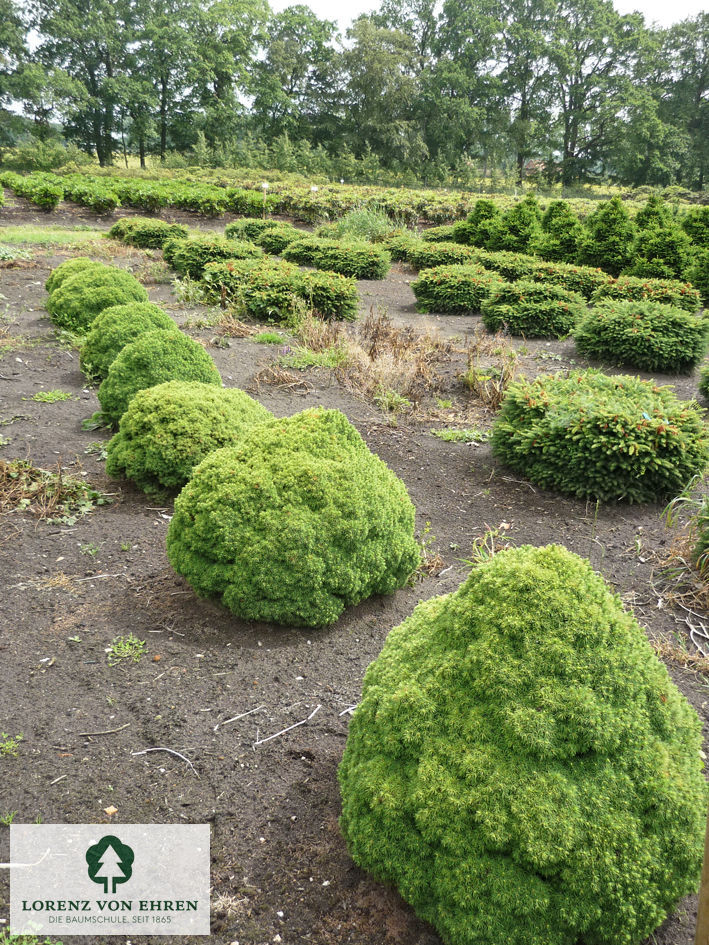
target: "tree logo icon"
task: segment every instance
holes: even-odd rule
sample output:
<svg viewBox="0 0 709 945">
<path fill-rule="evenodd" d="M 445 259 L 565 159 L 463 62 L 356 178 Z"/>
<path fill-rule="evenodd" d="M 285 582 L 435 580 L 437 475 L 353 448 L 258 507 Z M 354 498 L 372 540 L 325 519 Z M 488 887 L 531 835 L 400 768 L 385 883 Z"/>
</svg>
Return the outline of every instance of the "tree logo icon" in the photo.
<svg viewBox="0 0 709 945">
<path fill-rule="evenodd" d="M 105 894 L 115 894 L 117 885 L 127 882 L 132 874 L 132 866 L 134 859 L 134 852 L 132 848 L 124 844 L 115 836 L 107 835 L 86 850 L 86 859 L 88 866 L 88 874 L 91 880 L 98 884 L 103 884 Z"/>
</svg>

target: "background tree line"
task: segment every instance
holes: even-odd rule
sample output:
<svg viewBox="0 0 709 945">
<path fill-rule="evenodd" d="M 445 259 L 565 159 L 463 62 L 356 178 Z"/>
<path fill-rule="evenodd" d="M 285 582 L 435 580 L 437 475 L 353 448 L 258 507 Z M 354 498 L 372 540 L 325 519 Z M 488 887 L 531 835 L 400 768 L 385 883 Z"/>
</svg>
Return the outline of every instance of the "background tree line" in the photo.
<svg viewBox="0 0 709 945">
<path fill-rule="evenodd" d="M 703 190 L 709 164 L 709 13 L 663 29 L 647 26 L 640 14 L 619 15 L 610 0 L 399 0 L 383 0 L 377 12 L 358 18 L 342 37 L 334 22 L 319 19 L 306 5 L 295 5 L 275 14 L 264 0 L 51 0 L 0 0 L 0 145 L 14 145 L 28 132 L 48 143 L 61 131 L 65 139 L 106 166 L 129 153 L 174 161 L 175 152 L 203 164 L 235 164 L 375 179 L 381 170 L 433 183 L 478 174 L 538 175 L 570 185 L 583 180 L 610 179 L 633 185 L 673 185 Z"/>
</svg>

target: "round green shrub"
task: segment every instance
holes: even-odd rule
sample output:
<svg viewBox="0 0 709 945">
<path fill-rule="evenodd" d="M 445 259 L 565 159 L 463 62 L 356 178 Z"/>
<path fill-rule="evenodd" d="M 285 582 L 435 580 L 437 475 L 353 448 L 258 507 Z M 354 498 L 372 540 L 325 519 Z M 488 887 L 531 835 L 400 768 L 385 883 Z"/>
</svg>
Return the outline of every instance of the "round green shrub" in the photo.
<svg viewBox="0 0 709 945">
<path fill-rule="evenodd" d="M 615 277 L 633 262 L 633 248 L 636 232 L 636 228 L 630 219 L 627 210 L 618 196 L 602 203 L 598 209 L 586 219 L 586 232 L 581 241 L 578 261 L 583 264 L 601 268 Z"/>
<path fill-rule="evenodd" d="M 678 224 L 668 223 L 662 226 L 648 226 L 639 230 L 634 248 L 635 260 L 626 270 L 625 274 L 642 278 L 684 279 L 691 261 L 691 241 L 683 229 Z"/>
<path fill-rule="evenodd" d="M 481 265 L 488 270 L 496 272 L 506 281 L 512 282 L 521 279 L 531 279 L 533 272 L 545 264 L 535 257 L 526 254 L 503 251 L 493 252 L 482 249 L 473 249 L 471 261 Z"/>
<path fill-rule="evenodd" d="M 699 249 L 694 251 L 692 262 L 687 274 L 689 280 L 700 296 L 702 302 L 705 306 L 709 306 L 709 249 Z"/>
<path fill-rule="evenodd" d="M 80 353 L 80 366 L 87 375 L 103 380 L 107 375 L 111 365 L 122 349 L 147 332 L 161 329 L 178 331 L 177 327 L 166 312 L 152 302 L 120 305 L 105 309 L 98 315 L 83 343 Z"/>
<path fill-rule="evenodd" d="M 229 223 L 225 228 L 225 235 L 227 239 L 232 239 L 252 241 L 256 241 L 264 231 L 274 228 L 278 228 L 283 225 L 281 221 L 270 219 L 263 219 L 245 218 Z"/>
<path fill-rule="evenodd" d="M 266 267 L 275 268 L 286 267 L 290 265 L 280 260 L 273 260 L 266 258 L 257 259 L 253 258 L 241 260 L 227 260 L 218 262 L 206 263 L 200 281 L 206 300 L 213 303 L 222 301 L 229 302 L 237 301 L 239 294 L 240 287 L 250 272 Z M 297 267 L 291 267 L 294 272 L 298 272 Z"/>
<path fill-rule="evenodd" d="M 421 312 L 430 312 L 460 314 L 480 311 L 483 304 L 493 290 L 502 283 L 500 276 L 474 264 L 466 265 L 450 265 L 420 270 L 418 279 L 410 285 L 417 300 L 417 310 Z"/>
<path fill-rule="evenodd" d="M 119 239 L 131 245 L 141 248 L 162 248 L 167 240 L 188 238 L 188 227 L 184 225 L 161 220 L 138 217 L 124 218 L 116 222 L 107 233 L 109 237 Z"/>
<path fill-rule="evenodd" d="M 331 271 L 359 279 L 377 280 L 385 277 L 391 265 L 391 258 L 382 245 L 361 241 L 333 240 L 314 237 L 307 237 L 289 244 L 283 252 L 283 257 L 288 261 L 302 265 L 309 265 L 319 269 Z"/>
<path fill-rule="evenodd" d="M 407 261 L 415 268 L 420 270 L 434 268 L 445 265 L 458 265 L 473 262 L 477 262 L 475 250 L 462 244 L 450 242 L 422 242 L 412 245 L 407 254 Z"/>
<path fill-rule="evenodd" d="M 87 268 L 69 277 L 53 290 L 47 302 L 47 308 L 51 320 L 57 327 L 80 333 L 87 332 L 98 314 L 107 308 L 132 302 L 148 302 L 148 296 L 145 289 L 132 274 L 123 270 L 111 267 L 99 270 Z"/>
<path fill-rule="evenodd" d="M 288 322 L 303 308 L 302 297 L 302 278 L 300 270 L 296 267 L 281 263 L 280 265 L 256 267 L 245 272 L 237 289 L 236 300 L 244 314 L 257 320 L 268 322 Z"/>
<path fill-rule="evenodd" d="M 557 545 L 506 550 L 478 565 L 456 592 L 421 603 L 407 620 L 390 632 L 382 651 L 366 672 L 361 700 L 352 717 L 339 776 L 342 798 L 341 828 L 354 861 L 384 883 L 393 884 L 421 918 L 433 924 L 446 945 L 634 945 L 644 940 L 699 881 L 707 798 L 699 719 L 651 648 L 640 625 L 586 561 Z"/>
<path fill-rule="evenodd" d="M 501 283 L 493 287 L 490 296 L 482 305 L 482 318 L 486 328 L 494 333 L 506 326 L 511 334 L 529 337 L 564 337 L 573 329 L 585 311 L 585 303 L 581 296 L 554 285 L 536 282 L 519 281 L 514 283 Z"/>
<path fill-rule="evenodd" d="M 599 287 L 592 296 L 593 303 L 606 299 L 622 301 L 651 301 L 676 306 L 690 312 L 695 312 L 701 307 L 701 293 L 690 284 L 682 281 L 620 276 Z"/>
<path fill-rule="evenodd" d="M 92 269 L 96 271 L 110 270 L 112 268 L 102 263 L 97 262 L 85 257 L 78 257 L 66 261 L 53 269 L 45 284 L 46 291 L 51 294 L 54 290 L 58 288 L 69 278 L 79 273 Z"/>
<path fill-rule="evenodd" d="M 695 402 L 678 401 L 672 389 L 628 376 L 609 376 L 591 369 L 568 374 L 542 375 L 531 381 L 523 379 L 509 386 L 492 432 L 493 453 L 501 462 L 543 487 L 584 498 L 651 502 L 679 494 L 693 476 L 704 471 L 709 457 L 703 412 Z"/>
<path fill-rule="evenodd" d="M 597 268 L 580 266 L 564 263 L 541 262 L 530 268 L 527 278 L 536 281 L 559 286 L 564 289 L 580 294 L 587 300 L 591 298 L 596 290 L 612 281 L 613 277 Z"/>
<path fill-rule="evenodd" d="M 176 501 L 167 537 L 167 555 L 175 570 L 184 576 L 200 596 L 218 599 L 238 617 L 301 626 L 323 626 L 335 622 L 345 608 L 375 594 L 390 593 L 404 585 L 419 563 L 419 551 L 414 536 L 414 509 L 403 483 L 369 449 L 346 417 L 336 410 L 310 409 L 289 418 L 264 423 L 247 432 L 238 446 L 211 453 L 197 468 Z"/>
<path fill-rule="evenodd" d="M 119 432 L 108 443 L 106 469 L 110 476 L 132 479 L 145 493 L 154 494 L 182 488 L 189 479 L 193 469 L 210 453 L 223 447 L 237 445 L 247 429 L 272 417 L 271 413 L 241 390 L 221 388 L 215 385 L 196 382 L 171 381 L 137 392 L 120 420 Z"/>
<path fill-rule="evenodd" d="M 708 321 L 676 307 L 650 302 L 620 302 L 606 301 L 589 310 L 577 327 L 574 338 L 579 352 L 587 357 L 637 368 L 648 372 L 687 373 L 702 359 L 707 349 Z"/>
<path fill-rule="evenodd" d="M 444 225 L 433 226 L 425 229 L 421 235 L 421 239 L 425 242 L 456 242 L 456 224 Z"/>
<path fill-rule="evenodd" d="M 287 246 L 303 237 L 303 231 L 287 223 L 279 223 L 278 226 L 271 227 L 263 231 L 254 241 L 268 253 L 279 255 L 283 253 Z"/>
<path fill-rule="evenodd" d="M 375 241 L 376 245 L 384 247 L 393 261 L 401 262 L 408 261 L 410 253 L 415 249 L 425 245 L 423 241 L 414 235 L 408 232 L 397 232 L 395 231 Z"/>
<path fill-rule="evenodd" d="M 263 250 L 252 243 L 244 241 L 228 240 L 220 236 L 196 236 L 183 239 L 168 239 L 162 248 L 165 261 L 180 274 L 195 279 L 200 278 L 207 263 L 226 259 L 238 260 L 263 256 Z"/>
<path fill-rule="evenodd" d="M 99 388 L 98 397 L 104 417 L 111 425 L 116 426 L 132 399 L 138 391 L 172 380 L 195 381 L 222 386 L 221 377 L 209 354 L 196 342 L 175 329 L 149 331 L 137 340 L 125 346 L 111 364 L 107 376 Z"/>
<path fill-rule="evenodd" d="M 305 302 L 318 314 L 324 318 L 334 318 L 346 320 L 354 320 L 357 316 L 359 304 L 359 296 L 356 284 L 353 278 L 335 272 L 323 271 L 303 271 L 301 275 L 301 287 L 298 291 Z"/>
</svg>

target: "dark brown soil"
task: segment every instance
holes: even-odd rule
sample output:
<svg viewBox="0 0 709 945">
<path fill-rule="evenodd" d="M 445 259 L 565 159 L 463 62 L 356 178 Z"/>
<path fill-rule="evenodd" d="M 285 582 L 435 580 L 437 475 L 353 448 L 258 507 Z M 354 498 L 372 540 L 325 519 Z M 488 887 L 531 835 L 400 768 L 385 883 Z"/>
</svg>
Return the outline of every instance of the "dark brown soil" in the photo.
<svg viewBox="0 0 709 945">
<path fill-rule="evenodd" d="M 215 605 L 199 600 L 167 564 L 164 541 L 170 513 L 126 483 L 109 480 L 89 444 L 108 438 L 106 431 L 83 431 L 80 422 L 99 408 L 96 396 L 79 371 L 77 351 L 59 343 L 43 310 L 45 277 L 65 256 L 37 256 L 31 265 L 0 270 L 0 290 L 13 343 L 0 348 L 0 457 L 29 458 L 40 467 L 61 466 L 113 496 L 113 502 L 80 518 L 73 527 L 50 525 L 17 512 L 0 519 L 0 586 L 4 587 L 0 632 L 0 731 L 24 736 L 17 757 L 0 758 L 0 815 L 17 810 L 16 822 L 209 822 L 212 826 L 213 942 L 259 945 L 276 941 L 322 945 L 434 945 L 440 940 L 398 897 L 353 866 L 338 830 L 339 798 L 336 774 L 347 734 L 347 709 L 358 701 L 364 669 L 380 650 L 387 634 L 424 598 L 456 589 L 467 573 L 462 560 L 487 526 L 510 525 L 505 535 L 516 544 L 560 542 L 590 560 L 635 610 L 653 640 L 686 631 L 681 613 L 661 604 L 651 580 L 651 562 L 668 549 L 673 537 L 660 519 L 661 507 L 599 506 L 562 498 L 517 479 L 494 463 L 488 446 L 446 443 L 430 435 L 431 426 L 455 425 L 466 396 L 455 375 L 465 366 L 461 350 L 452 356 L 446 377 L 454 408 L 435 406 L 391 425 L 375 406 L 354 396 L 324 371 L 307 371 L 297 388 L 253 387 L 254 374 L 278 353 L 247 339 L 230 339 L 229 347 L 208 347 L 228 385 L 246 387 L 279 416 L 317 404 L 343 409 L 376 453 L 404 480 L 418 511 L 418 526 L 444 561 L 416 586 L 354 608 L 328 631 L 302 631 L 239 621 Z M 478 319 L 417 316 L 408 284 L 415 275 L 398 266 L 385 281 L 360 283 L 364 311 L 383 307 L 397 323 L 436 326 L 447 337 L 471 335 Z M 570 366 L 575 356 L 572 343 L 527 342 L 522 368 L 528 374 Z M 17 200 L 0 212 L 0 223 L 97 223 L 93 214 L 65 208 L 54 214 L 32 213 Z M 689 945 L 693 938 L 695 901 L 689 898 L 655 935 L 657 945 Z M 671 662 L 672 677 L 706 722 L 709 717 L 705 679 Z M 115 637 L 132 633 L 148 643 L 141 662 L 108 666 L 106 649 Z M 199 312 L 179 306 L 166 283 L 147 286 L 181 324 Z M 144 271 L 146 255 L 115 247 L 115 264 Z M 254 741 L 305 718 L 318 706 L 322 707 L 309 723 L 254 749 Z M 70 391 L 72 400 L 38 404 L 30 398 L 40 389 Z M 188 755 L 198 774 L 170 754 L 131 755 L 148 747 L 168 747 Z M 676 385 L 680 397 L 694 396 L 697 377 L 658 379 Z M 0 920 L 8 915 L 7 872 L 0 873 Z M 0 863 L 9 859 L 9 830 L 0 826 Z M 257 707 L 258 711 L 216 731 L 217 723 Z M 473 404 L 468 413 L 487 426 L 492 418 Z M 215 329 L 188 329 L 208 345 Z M 121 731 L 99 737 L 80 734 L 114 729 Z M 103 811 L 111 804 L 119 810 L 111 819 Z M 90 945 L 101 939 L 76 938 Z"/>
</svg>

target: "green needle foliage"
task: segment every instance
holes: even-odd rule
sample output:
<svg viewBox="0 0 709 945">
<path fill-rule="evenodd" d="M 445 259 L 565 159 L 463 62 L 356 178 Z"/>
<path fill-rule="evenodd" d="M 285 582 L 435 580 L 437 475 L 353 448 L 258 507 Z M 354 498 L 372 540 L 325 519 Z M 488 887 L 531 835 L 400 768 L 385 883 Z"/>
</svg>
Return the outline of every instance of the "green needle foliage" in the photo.
<svg viewBox="0 0 709 945">
<path fill-rule="evenodd" d="M 680 307 L 689 312 L 697 312 L 701 304 L 701 295 L 699 290 L 688 283 L 676 280 L 622 276 L 598 287 L 591 298 L 594 303 L 604 299 L 612 299 L 620 301 L 651 301 Z"/>
<path fill-rule="evenodd" d="M 636 945 L 653 931 L 682 897 L 698 888 L 707 800 L 699 719 L 652 650 L 639 624 L 586 561 L 559 546 L 506 550 L 478 565 L 457 592 L 422 603 L 387 639 L 382 652 L 366 671 L 361 702 L 353 715 L 339 776 L 342 795 L 342 830 L 353 860 L 381 881 L 394 884 L 420 917 L 432 923 L 447 945 Z"/>
<path fill-rule="evenodd" d="M 586 357 L 632 367 L 649 372 L 688 373 L 703 357 L 706 351 L 709 321 L 677 307 L 651 302 L 618 302 L 608 301 L 591 308 L 576 329 L 574 338 L 579 352 Z"/>
<path fill-rule="evenodd" d="M 97 262 L 86 257 L 78 257 L 70 259 L 53 269 L 45 284 L 46 291 L 51 294 L 54 290 L 58 288 L 69 278 L 81 272 L 91 269 L 98 271 L 110 271 L 111 267 L 99 262 Z"/>
<path fill-rule="evenodd" d="M 109 238 L 119 239 L 126 243 L 141 248 L 162 248 L 167 240 L 172 239 L 188 238 L 188 227 L 181 224 L 170 223 L 162 220 L 134 217 L 120 219 L 112 226 L 108 233 Z"/>
<path fill-rule="evenodd" d="M 95 318 L 106 308 L 133 302 L 148 302 L 148 296 L 144 288 L 133 275 L 121 269 L 107 268 L 99 270 L 88 268 L 77 273 L 68 278 L 52 291 L 47 302 L 47 307 L 51 320 L 57 327 L 78 333 L 84 333 L 89 331 Z"/>
<path fill-rule="evenodd" d="M 110 366 L 123 348 L 147 332 L 161 329 L 178 331 L 177 327 L 170 317 L 158 305 L 148 302 L 116 306 L 106 309 L 97 316 L 81 348 L 80 355 L 80 364 L 83 371 L 89 376 L 103 380 L 107 376 Z"/>
<path fill-rule="evenodd" d="M 115 427 L 133 398 L 138 391 L 172 380 L 195 381 L 221 386 L 221 377 L 209 354 L 197 342 L 175 330 L 171 329 L 147 332 L 137 340 L 125 346 L 112 363 L 107 376 L 99 388 L 98 397 L 106 422 Z"/>
<path fill-rule="evenodd" d="M 237 445 L 248 428 L 272 417 L 271 413 L 241 390 L 220 388 L 215 385 L 196 382 L 171 381 L 137 392 L 120 420 L 119 432 L 108 443 L 106 470 L 110 476 L 130 478 L 146 493 L 157 494 L 182 488 L 188 480 L 194 467 L 210 453 L 223 447 Z"/>
<path fill-rule="evenodd" d="M 573 329 L 586 310 L 585 303 L 581 296 L 554 285 L 538 282 L 519 281 L 514 283 L 502 283 L 492 287 L 491 295 L 482 305 L 483 322 L 490 332 L 496 332 L 504 327 L 512 334 L 528 337 L 564 337 Z"/>
<path fill-rule="evenodd" d="M 263 257 L 263 250 L 249 241 L 229 240 L 219 236 L 194 236 L 182 239 L 168 239 L 163 246 L 163 253 L 165 261 L 180 274 L 195 279 L 201 278 L 206 263 L 224 260 L 237 260 Z"/>
<path fill-rule="evenodd" d="M 615 276 L 633 263 L 633 248 L 636 230 L 621 199 L 617 196 L 602 204 L 586 221 L 586 232 L 581 242 L 579 263 L 598 267 Z"/>
<path fill-rule="evenodd" d="M 188 580 L 199 596 L 216 598 L 239 617 L 291 625 L 319 627 L 335 622 L 345 608 L 375 594 L 390 593 L 404 585 L 419 563 L 419 550 L 414 535 L 414 509 L 403 483 L 369 449 L 345 416 L 336 410 L 310 409 L 289 418 L 269 421 L 248 431 L 239 445 L 210 454 L 196 469 L 175 503 L 175 512 L 167 534 L 167 552 L 171 565 Z"/>
<path fill-rule="evenodd" d="M 491 292 L 503 283 L 500 276 L 488 271 L 481 266 L 471 263 L 466 265 L 447 265 L 421 270 L 418 279 L 410 285 L 417 300 L 417 311 L 422 312 L 453 313 L 457 314 L 475 312 L 479 312 L 484 302 L 489 298 Z"/>
<path fill-rule="evenodd" d="M 629 376 L 611 377 L 593 369 L 566 374 L 543 375 L 530 382 L 524 378 L 509 386 L 491 436 L 494 455 L 503 463 L 543 487 L 585 498 L 650 502 L 679 494 L 691 479 L 705 469 L 709 455 L 702 410 L 693 402 L 679 401 L 671 389 Z"/>
<path fill-rule="evenodd" d="M 379 280 L 385 277 L 390 269 L 391 257 L 381 244 L 374 244 L 363 241 L 322 239 L 317 237 L 307 237 L 290 243 L 283 252 L 284 259 L 300 265 L 307 265 L 359 279 Z"/>
</svg>

